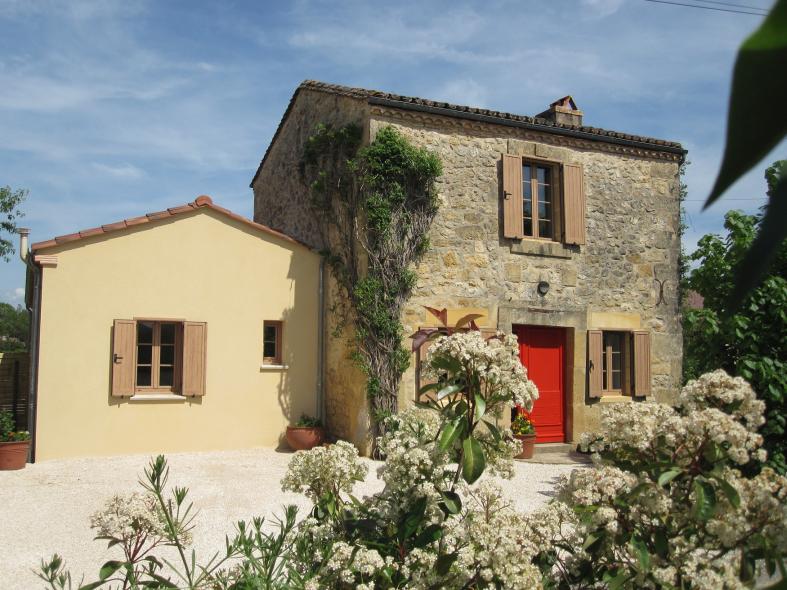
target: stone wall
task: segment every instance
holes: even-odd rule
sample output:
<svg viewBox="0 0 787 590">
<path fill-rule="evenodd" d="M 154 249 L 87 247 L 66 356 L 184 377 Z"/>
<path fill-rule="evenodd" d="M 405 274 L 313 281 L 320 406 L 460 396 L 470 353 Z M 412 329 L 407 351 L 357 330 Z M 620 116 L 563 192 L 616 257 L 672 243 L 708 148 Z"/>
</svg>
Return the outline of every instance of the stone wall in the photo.
<svg viewBox="0 0 787 590">
<path fill-rule="evenodd" d="M 306 140 L 313 134 L 316 126 L 323 123 L 340 127 L 351 123 L 364 126 L 364 141 L 368 141 L 368 109 L 365 102 L 333 94 L 305 89 L 300 89 L 291 103 L 280 129 L 272 142 L 261 169 L 252 186 L 254 194 L 254 220 L 298 239 L 318 249 L 322 247 L 317 222 L 309 205 L 309 193 L 299 173 L 299 165 Z M 368 451 L 369 423 L 365 392 L 365 379 L 350 357 L 353 347 L 351 325 L 337 330 L 341 320 L 337 305 L 341 303 L 336 283 L 327 271 L 324 332 L 325 352 L 323 375 L 326 426 L 332 435 L 352 441 L 364 452 Z"/>
<path fill-rule="evenodd" d="M 444 174 L 439 182 L 440 210 L 431 231 L 431 248 L 417 270 L 419 281 L 403 317 L 406 330 L 414 330 L 430 321 L 424 305 L 440 308 L 483 308 L 502 330 L 510 331 L 512 324 L 550 325 L 571 328 L 569 390 L 569 436 L 574 439 L 597 423 L 599 401 L 588 399 L 585 392 L 586 336 L 587 328 L 650 329 L 652 336 L 653 398 L 668 401 L 680 386 L 682 341 L 677 292 L 679 241 L 679 162 L 659 158 L 627 155 L 564 145 L 567 139 L 518 129 L 374 107 L 369 130 L 372 137 L 382 126 L 393 125 L 415 144 L 435 151 L 443 161 Z M 502 238 L 501 153 L 535 156 L 561 162 L 583 165 L 586 187 L 586 245 L 576 246 Z M 411 366 L 402 383 L 400 405 L 411 403 L 415 395 L 414 370 Z M 660 280 L 666 280 L 664 303 L 657 305 L 658 291 L 654 275 Z M 551 285 L 547 296 L 537 295 L 536 285 L 544 279 Z"/>
<path fill-rule="evenodd" d="M 434 150 L 442 158 L 444 172 L 438 184 L 440 209 L 431 232 L 431 248 L 417 269 L 418 285 L 402 319 L 408 333 L 433 322 L 423 306 L 454 309 L 480 308 L 488 312 L 487 324 L 509 332 L 514 324 L 554 325 L 568 328 L 567 380 L 569 438 L 597 425 L 599 404 L 622 400 L 590 400 L 585 393 L 586 333 L 588 328 L 649 329 L 652 335 L 653 398 L 668 401 L 680 387 L 682 342 L 676 287 L 679 249 L 679 163 L 673 155 L 626 148 L 603 142 L 579 140 L 534 131 L 369 105 L 363 100 L 304 90 L 289 114 L 254 186 L 256 220 L 313 244 L 315 221 L 309 212 L 305 189 L 296 172 L 303 143 L 318 122 L 363 123 L 367 139 L 385 125 L 393 125 L 416 144 Z M 501 153 L 528 155 L 584 166 L 586 189 L 586 245 L 576 246 L 502 238 L 501 214 Z M 326 384 L 328 426 L 334 433 L 366 448 L 368 418 L 361 374 L 351 364 L 346 330 L 340 338 L 327 337 Z M 400 389 L 400 408 L 411 403 L 415 393 L 413 362 Z M 658 288 L 653 276 L 665 282 L 664 304 L 657 305 Z M 541 297 L 535 290 L 541 280 L 550 282 L 548 295 Z M 330 288 L 328 307 L 337 299 L 336 289 Z"/>
</svg>

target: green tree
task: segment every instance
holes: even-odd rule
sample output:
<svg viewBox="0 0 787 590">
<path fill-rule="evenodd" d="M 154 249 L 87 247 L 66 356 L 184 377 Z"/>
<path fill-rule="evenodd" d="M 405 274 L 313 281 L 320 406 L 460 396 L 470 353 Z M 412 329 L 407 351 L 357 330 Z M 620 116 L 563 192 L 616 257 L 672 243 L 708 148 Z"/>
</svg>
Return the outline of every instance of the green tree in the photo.
<svg viewBox="0 0 787 590">
<path fill-rule="evenodd" d="M 17 220 L 24 215 L 19 209 L 19 207 L 26 197 L 28 192 L 27 190 L 23 189 L 12 190 L 10 186 L 0 187 L 0 256 L 7 261 L 14 252 L 13 241 L 13 237 L 7 239 L 2 233 L 14 234 L 17 230 Z"/>
<path fill-rule="evenodd" d="M 730 297 L 736 287 L 736 278 L 749 250 L 761 231 L 768 206 L 756 215 L 748 215 L 738 211 L 729 211 L 725 217 L 726 237 L 710 234 L 702 237 L 690 259 L 701 264 L 689 274 L 688 286 L 704 297 L 704 309 L 687 310 L 684 315 L 684 378 L 689 380 L 718 367 L 749 380 L 757 393 L 767 404 L 766 423 L 762 430 L 772 466 L 783 473 L 787 465 L 787 445 L 785 441 L 785 427 L 787 423 L 787 337 L 787 243 L 780 244 L 764 277 L 757 288 L 750 290 L 739 306 L 730 307 Z M 787 161 L 779 161 L 766 171 L 770 197 L 787 170 Z"/>
<path fill-rule="evenodd" d="M 28 312 L 21 306 L 15 307 L 7 303 L 0 303 L 0 352 L 9 352 L 25 349 L 28 336 Z"/>
</svg>

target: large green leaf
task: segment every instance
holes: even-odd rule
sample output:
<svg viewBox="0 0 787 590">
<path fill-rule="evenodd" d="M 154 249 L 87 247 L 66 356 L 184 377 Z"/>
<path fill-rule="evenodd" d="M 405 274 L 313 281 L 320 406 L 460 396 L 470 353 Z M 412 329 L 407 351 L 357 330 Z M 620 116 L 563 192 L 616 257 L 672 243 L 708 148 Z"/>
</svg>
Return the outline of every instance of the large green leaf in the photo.
<svg viewBox="0 0 787 590">
<path fill-rule="evenodd" d="M 787 236 L 787 178 L 782 177 L 770 196 L 765 216 L 760 226 L 757 236 L 738 267 L 735 285 L 728 304 L 732 308 L 737 308 L 749 292 L 756 287 L 760 280 L 764 276 L 777 253 L 780 244 Z M 787 69 L 787 63 L 783 66 Z"/>
<path fill-rule="evenodd" d="M 464 440 L 463 445 L 463 454 L 462 475 L 464 480 L 470 484 L 474 483 L 481 475 L 485 468 L 485 456 L 481 443 L 471 436 Z"/>
<path fill-rule="evenodd" d="M 726 147 L 720 171 L 705 207 L 713 203 L 739 178 L 755 165 L 778 144 L 787 132 L 787 78 L 784 73 L 787 69 L 787 0 L 778 0 L 764 22 L 741 46 L 734 68 L 728 117 Z"/>
<path fill-rule="evenodd" d="M 456 384 L 452 384 L 444 387 L 437 393 L 437 399 L 440 400 L 444 398 L 449 395 L 460 392 L 463 389 L 461 385 Z"/>
<path fill-rule="evenodd" d="M 474 418 L 476 421 L 480 420 L 483 416 L 486 410 L 486 401 L 480 394 L 476 393 L 474 396 L 475 406 L 475 414 Z"/>
<path fill-rule="evenodd" d="M 705 481 L 695 479 L 693 483 L 694 501 L 692 508 L 692 513 L 694 517 L 701 521 L 708 521 L 714 513 L 716 505 L 716 500 L 715 491 L 712 485 Z"/>
<path fill-rule="evenodd" d="M 99 579 L 102 581 L 107 580 L 111 576 L 119 569 L 124 565 L 124 562 L 119 561 L 115 560 L 110 560 L 105 563 L 100 569 L 99 574 Z"/>
<path fill-rule="evenodd" d="M 441 450 L 446 450 L 452 447 L 453 444 L 462 431 L 464 423 L 464 417 L 459 416 L 444 425 L 441 432 L 439 442 L 439 446 Z"/>
</svg>

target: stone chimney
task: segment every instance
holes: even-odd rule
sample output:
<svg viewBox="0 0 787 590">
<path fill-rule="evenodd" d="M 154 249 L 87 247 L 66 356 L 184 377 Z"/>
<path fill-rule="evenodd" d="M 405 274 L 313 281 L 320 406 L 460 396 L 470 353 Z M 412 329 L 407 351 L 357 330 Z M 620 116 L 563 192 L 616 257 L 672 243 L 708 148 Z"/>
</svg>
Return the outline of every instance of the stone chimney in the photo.
<svg viewBox="0 0 787 590">
<path fill-rule="evenodd" d="M 548 109 L 536 115 L 535 117 L 545 119 L 560 124 L 576 126 L 582 126 L 583 112 L 577 108 L 576 104 L 571 96 L 567 95 L 550 104 Z"/>
</svg>

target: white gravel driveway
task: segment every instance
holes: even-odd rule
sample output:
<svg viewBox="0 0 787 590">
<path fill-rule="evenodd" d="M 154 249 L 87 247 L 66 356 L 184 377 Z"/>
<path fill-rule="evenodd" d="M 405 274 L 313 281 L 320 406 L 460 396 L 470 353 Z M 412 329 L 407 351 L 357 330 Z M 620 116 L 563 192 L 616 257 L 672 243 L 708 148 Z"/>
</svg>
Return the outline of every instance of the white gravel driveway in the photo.
<svg viewBox="0 0 787 590">
<path fill-rule="evenodd" d="M 29 465 L 23 471 L 0 471 L 0 587 L 4 590 L 28 590 L 45 587 L 32 571 L 37 570 L 41 560 L 57 553 L 64 557 L 77 583 L 84 572 L 87 581 L 96 579 L 99 566 L 108 559 L 117 558 L 116 550 L 107 551 L 105 541 L 94 541 L 88 518 L 114 493 L 140 490 L 137 480 L 150 457 L 135 455 L 129 456 L 50 461 Z M 216 551 L 223 548 L 225 534 L 232 534 L 234 523 L 257 516 L 280 513 L 284 504 L 298 504 L 304 514 L 309 505 L 303 496 L 282 492 L 279 484 L 291 455 L 270 449 L 254 449 L 239 451 L 170 454 L 170 484 L 189 487 L 191 499 L 199 510 L 194 538 L 198 559 L 205 561 Z M 518 462 L 516 478 L 505 483 L 506 492 L 518 508 L 528 512 L 549 500 L 557 477 L 574 469 L 573 465 L 552 465 Z M 379 463 L 369 461 L 370 473 L 365 482 L 355 487 L 355 495 L 359 497 L 377 492 L 383 487 L 375 475 Z"/>
</svg>

